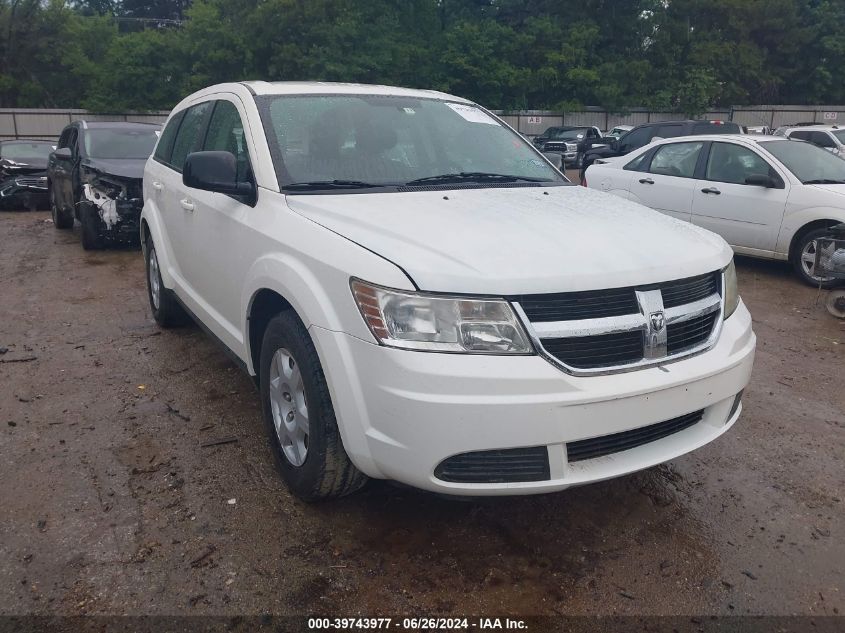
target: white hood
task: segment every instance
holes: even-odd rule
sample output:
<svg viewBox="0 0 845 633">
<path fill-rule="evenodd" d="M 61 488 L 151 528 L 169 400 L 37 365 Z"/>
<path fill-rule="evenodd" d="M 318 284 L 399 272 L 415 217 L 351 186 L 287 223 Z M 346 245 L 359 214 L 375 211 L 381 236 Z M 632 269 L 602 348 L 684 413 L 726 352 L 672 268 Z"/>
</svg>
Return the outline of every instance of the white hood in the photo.
<svg viewBox="0 0 845 633">
<path fill-rule="evenodd" d="M 574 291 L 647 284 L 692 276 L 727 266 L 733 253 L 722 237 L 618 197 L 576 186 L 495 188 L 397 193 L 358 193 L 339 195 L 288 195 L 286 201 L 292 210 L 380 255 L 402 267 L 420 289 L 430 291 L 498 295 Z"/>
</svg>

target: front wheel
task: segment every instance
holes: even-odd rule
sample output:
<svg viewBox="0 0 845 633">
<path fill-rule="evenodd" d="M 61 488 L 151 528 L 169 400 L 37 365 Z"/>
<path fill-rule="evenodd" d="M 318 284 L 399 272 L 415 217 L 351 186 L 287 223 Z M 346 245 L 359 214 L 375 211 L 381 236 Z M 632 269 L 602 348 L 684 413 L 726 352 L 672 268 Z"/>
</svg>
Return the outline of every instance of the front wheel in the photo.
<svg viewBox="0 0 845 633">
<path fill-rule="evenodd" d="M 838 285 L 838 279 L 830 277 L 822 277 L 816 274 L 815 267 L 816 249 L 815 240 L 826 235 L 829 229 L 820 228 L 806 232 L 800 236 L 794 250 L 792 264 L 798 276 L 809 285 L 829 289 Z"/>
<path fill-rule="evenodd" d="M 49 199 L 52 218 L 55 228 L 64 230 L 73 228 L 74 220 L 72 215 L 60 209 L 58 205 L 54 188 L 51 183 L 49 187 Z"/>
<path fill-rule="evenodd" d="M 368 478 L 354 466 L 343 447 L 325 377 L 316 350 L 306 329 L 298 317 L 291 311 L 285 311 L 271 318 L 264 333 L 260 358 L 259 381 L 265 425 L 277 466 L 285 482 L 293 494 L 306 501 L 314 501 L 347 495 L 360 489 Z"/>
</svg>

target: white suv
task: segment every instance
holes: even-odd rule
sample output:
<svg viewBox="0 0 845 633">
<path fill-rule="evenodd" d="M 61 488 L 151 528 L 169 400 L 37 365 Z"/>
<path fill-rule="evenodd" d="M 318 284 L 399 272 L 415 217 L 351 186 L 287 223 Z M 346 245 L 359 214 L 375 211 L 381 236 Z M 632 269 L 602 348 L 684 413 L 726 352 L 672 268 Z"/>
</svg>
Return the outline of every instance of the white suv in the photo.
<svg viewBox="0 0 845 633">
<path fill-rule="evenodd" d="M 175 325 L 191 313 L 258 382 L 267 430 L 280 471 L 293 493 L 310 500 L 353 492 L 370 477 L 391 479 L 442 493 L 476 495 L 539 493 L 609 478 L 657 464 L 704 445 L 729 429 L 741 413 L 740 396 L 750 377 L 755 346 L 750 316 L 738 296 L 731 249 L 719 236 L 615 197 L 571 185 L 534 147 L 488 111 L 468 101 L 437 92 L 347 84 L 250 82 L 215 86 L 189 96 L 175 108 L 145 169 L 142 232 L 152 313 L 161 326 Z"/>
<path fill-rule="evenodd" d="M 785 126 L 778 129 L 774 134 L 778 136 L 785 136 L 792 139 L 804 140 L 823 148 L 837 155 L 842 155 L 845 148 L 845 128 L 841 128 L 837 126 L 823 125 L 802 125 L 798 126 Z"/>
</svg>

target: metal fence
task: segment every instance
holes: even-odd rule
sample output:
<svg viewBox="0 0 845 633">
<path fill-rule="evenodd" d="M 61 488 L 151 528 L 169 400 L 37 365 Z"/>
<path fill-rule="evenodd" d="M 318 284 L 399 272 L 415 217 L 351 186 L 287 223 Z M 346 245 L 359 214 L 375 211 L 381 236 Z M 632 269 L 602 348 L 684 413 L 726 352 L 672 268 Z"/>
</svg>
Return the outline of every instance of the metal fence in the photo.
<svg viewBox="0 0 845 633">
<path fill-rule="evenodd" d="M 521 133 L 530 136 L 538 135 L 548 127 L 562 125 L 593 125 L 607 131 L 617 125 L 628 125 L 635 126 L 643 123 L 686 119 L 686 115 L 669 112 L 657 112 L 642 108 L 630 108 L 624 113 L 616 113 L 595 107 L 588 107 L 578 111 L 543 111 L 539 110 L 511 111 L 495 111 L 506 121 Z M 64 127 L 73 120 L 84 119 L 90 121 L 126 121 L 164 123 L 169 112 L 98 114 L 92 114 L 80 109 L 0 109 L 0 140 L 17 138 L 56 139 Z M 736 107 L 708 112 L 697 118 L 708 120 L 720 120 L 733 121 L 746 126 L 768 126 L 774 128 L 788 123 L 811 122 L 834 124 L 845 124 L 845 106 L 808 106 L 762 105 Z"/>
<path fill-rule="evenodd" d="M 22 138 L 52 140 L 57 139 L 64 127 L 73 121 L 83 119 L 89 121 L 121 121 L 155 123 L 163 123 L 169 115 L 167 111 L 144 113 L 93 114 L 81 109 L 0 109 L 0 140 Z"/>
</svg>

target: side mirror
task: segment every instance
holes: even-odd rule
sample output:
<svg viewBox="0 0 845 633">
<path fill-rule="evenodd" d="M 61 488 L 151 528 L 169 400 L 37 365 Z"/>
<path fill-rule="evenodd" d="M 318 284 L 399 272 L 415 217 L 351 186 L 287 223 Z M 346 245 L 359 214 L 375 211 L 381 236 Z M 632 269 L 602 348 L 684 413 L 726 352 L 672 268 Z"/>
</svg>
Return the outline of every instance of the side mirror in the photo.
<svg viewBox="0 0 845 633">
<path fill-rule="evenodd" d="M 549 153 L 543 152 L 543 156 L 547 158 L 557 169 L 562 171 L 563 167 L 562 155 L 558 153 Z"/>
<path fill-rule="evenodd" d="M 192 188 L 231 195 L 242 196 L 254 196 L 255 188 L 251 182 L 237 182 L 237 162 L 235 157 L 232 153 L 225 151 L 201 151 L 190 153 L 186 158 L 183 169 L 183 184 Z"/>
<path fill-rule="evenodd" d="M 71 149 L 67 147 L 63 147 L 55 150 L 53 154 L 56 159 L 63 160 L 72 160 L 73 156 Z"/>
<path fill-rule="evenodd" d="M 763 174 L 753 174 L 746 177 L 745 184 L 748 185 L 770 188 L 774 188 L 776 186 L 776 182 L 771 176 Z"/>
</svg>

